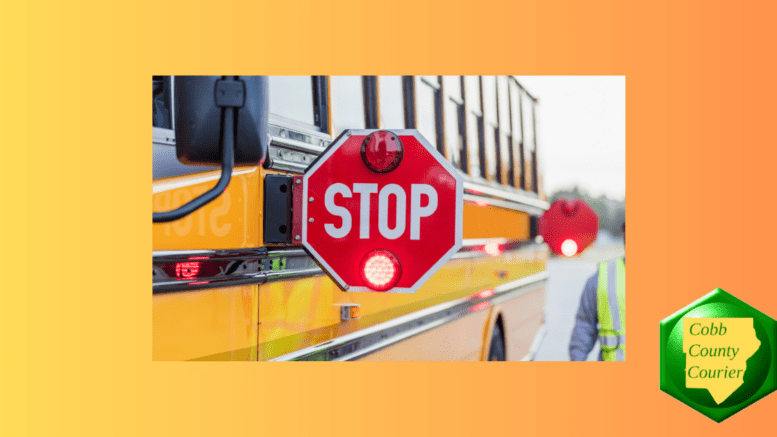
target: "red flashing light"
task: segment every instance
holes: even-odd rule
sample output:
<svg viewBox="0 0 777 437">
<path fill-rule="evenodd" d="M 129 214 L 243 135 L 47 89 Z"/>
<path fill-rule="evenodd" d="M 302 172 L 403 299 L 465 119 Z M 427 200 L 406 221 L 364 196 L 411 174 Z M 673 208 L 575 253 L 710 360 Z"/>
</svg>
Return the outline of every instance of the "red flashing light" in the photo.
<svg viewBox="0 0 777 437">
<path fill-rule="evenodd" d="M 394 287 L 398 282 L 401 275 L 401 265 L 397 257 L 390 251 L 383 249 L 377 249 L 368 253 L 364 258 L 360 266 L 360 270 L 362 278 L 368 287 L 376 291 L 385 291 Z"/>
<path fill-rule="evenodd" d="M 366 136 L 362 144 L 361 151 L 362 162 L 371 170 L 378 173 L 386 173 L 392 171 L 400 164 L 403 157 L 404 149 L 402 144 L 398 136 L 388 131 L 377 131 Z"/>
<path fill-rule="evenodd" d="M 475 305 L 470 308 L 470 311 L 475 312 L 483 310 L 489 307 L 489 302 L 482 302 Z"/>
<path fill-rule="evenodd" d="M 500 256 L 503 252 L 502 248 L 499 242 L 490 242 L 485 245 L 484 246 L 483 251 L 487 254 L 493 257 Z"/>
<path fill-rule="evenodd" d="M 494 295 L 496 290 L 492 289 L 485 289 L 475 294 L 474 297 L 477 298 L 482 299 L 490 297 Z"/>
<path fill-rule="evenodd" d="M 194 262 L 183 262 L 175 264 L 175 274 L 178 279 L 192 279 L 197 277 L 200 271 L 201 263 L 196 261 Z"/>
<path fill-rule="evenodd" d="M 576 242 L 572 239 L 565 239 L 561 245 L 562 254 L 568 257 L 575 256 L 578 252 L 578 246 Z"/>
<path fill-rule="evenodd" d="M 475 200 L 475 204 L 478 206 L 482 207 L 486 207 L 490 206 L 490 203 L 488 201 L 482 200 Z"/>
</svg>

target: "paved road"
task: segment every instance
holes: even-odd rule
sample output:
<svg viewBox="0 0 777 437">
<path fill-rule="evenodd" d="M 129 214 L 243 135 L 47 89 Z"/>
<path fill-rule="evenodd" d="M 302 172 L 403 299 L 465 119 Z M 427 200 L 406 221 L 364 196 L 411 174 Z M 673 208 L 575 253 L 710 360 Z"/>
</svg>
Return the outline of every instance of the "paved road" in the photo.
<svg viewBox="0 0 777 437">
<path fill-rule="evenodd" d="M 547 332 L 534 360 L 541 361 L 569 361 L 568 345 L 574 325 L 582 291 L 586 280 L 596 273 L 598 261 L 616 258 L 623 255 L 623 246 L 615 246 L 603 249 L 591 248 L 576 258 L 553 258 L 548 261 L 547 268 L 549 275 L 546 299 L 546 324 Z M 598 341 L 594 348 L 589 355 L 588 360 L 598 360 L 599 346 Z"/>
</svg>

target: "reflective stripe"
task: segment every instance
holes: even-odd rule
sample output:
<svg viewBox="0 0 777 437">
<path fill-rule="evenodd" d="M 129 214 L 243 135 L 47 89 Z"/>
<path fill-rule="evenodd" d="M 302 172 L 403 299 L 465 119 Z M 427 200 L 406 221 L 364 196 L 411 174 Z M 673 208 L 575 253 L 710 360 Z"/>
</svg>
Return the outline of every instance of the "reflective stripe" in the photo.
<svg viewBox="0 0 777 437">
<path fill-rule="evenodd" d="M 617 271 L 617 261 L 611 261 L 607 263 L 606 273 L 607 271 L 607 293 L 610 312 L 612 319 L 612 330 L 616 332 L 620 332 L 622 328 L 619 308 L 618 303 Z"/>
<path fill-rule="evenodd" d="M 605 336 L 600 335 L 599 340 L 600 338 L 600 343 L 602 347 L 608 347 L 615 348 L 621 345 L 625 345 L 625 335 L 612 336 L 608 335 L 603 335 Z"/>
<path fill-rule="evenodd" d="M 625 361 L 625 261 L 620 259 L 599 264 L 599 269 L 597 293 L 597 303 L 600 328 L 599 339 L 602 351 L 602 359 L 606 361 Z"/>
</svg>

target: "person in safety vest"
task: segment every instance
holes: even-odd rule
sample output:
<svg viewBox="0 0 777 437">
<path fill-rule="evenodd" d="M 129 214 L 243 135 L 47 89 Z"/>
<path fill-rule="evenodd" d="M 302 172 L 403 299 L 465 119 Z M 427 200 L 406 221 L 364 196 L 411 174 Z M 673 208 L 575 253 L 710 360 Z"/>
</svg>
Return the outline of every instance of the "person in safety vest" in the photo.
<svg viewBox="0 0 777 437">
<path fill-rule="evenodd" d="M 625 361 L 625 258 L 599 263 L 597 273 L 587 281 L 581 299 L 569 347 L 570 359 L 574 361 L 585 361 L 589 353 L 593 348 L 597 339 L 600 341 L 601 349 L 599 361 Z M 625 244 L 625 222 L 623 228 Z"/>
</svg>

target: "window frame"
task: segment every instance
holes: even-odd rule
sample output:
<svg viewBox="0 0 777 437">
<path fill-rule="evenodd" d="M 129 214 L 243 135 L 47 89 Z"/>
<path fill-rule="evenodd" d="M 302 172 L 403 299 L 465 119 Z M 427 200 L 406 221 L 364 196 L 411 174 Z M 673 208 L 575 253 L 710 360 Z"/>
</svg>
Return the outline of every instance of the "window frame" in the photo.
<svg viewBox="0 0 777 437">
<path fill-rule="evenodd" d="M 448 76 L 452 81 L 451 86 L 458 89 L 458 97 L 454 96 L 446 87 L 444 77 L 440 75 L 439 79 L 442 89 L 440 93 L 442 101 L 440 103 L 441 111 L 441 118 L 443 125 L 441 130 L 443 138 L 442 142 L 445 152 L 446 159 L 453 164 L 451 153 L 453 148 L 448 145 L 449 139 L 447 135 L 446 122 L 447 122 L 446 105 L 449 101 L 455 106 L 455 119 L 457 135 L 462 138 L 462 144 L 457 156 L 458 169 L 467 174 L 469 174 L 468 146 L 466 124 L 466 109 L 464 97 L 464 76 Z"/>
<path fill-rule="evenodd" d="M 471 177 L 476 180 L 486 181 L 485 172 L 487 171 L 485 162 L 484 125 L 482 107 L 482 82 L 480 76 L 462 76 L 462 98 L 464 102 L 465 113 L 464 116 L 466 136 L 465 141 L 467 145 L 468 169 L 467 174 Z M 469 158 L 469 154 L 474 154 L 478 160 L 477 174 L 475 174 L 473 163 Z M 468 93 L 470 97 L 477 96 L 479 102 L 471 102 L 468 98 Z M 469 136 L 472 135 L 478 144 L 471 144 Z M 468 86 L 474 86 L 477 89 L 468 91 Z M 474 123 L 471 123 L 470 116 L 474 117 Z M 467 78 L 471 79 L 467 85 Z"/>
<path fill-rule="evenodd" d="M 157 127 L 153 126 L 153 119 L 152 122 L 152 142 L 155 143 L 176 146 L 175 125 L 175 92 L 174 88 L 175 78 L 174 76 L 163 76 L 169 79 L 170 105 L 171 129 Z"/>
<path fill-rule="evenodd" d="M 363 129 L 370 129 L 368 122 L 372 122 L 372 120 L 368 120 L 368 113 L 367 115 L 368 107 L 368 97 L 371 98 L 376 97 L 371 95 L 372 91 L 377 92 L 376 88 L 368 91 L 366 87 L 375 87 L 375 84 L 368 84 L 367 76 L 352 75 L 352 77 L 358 77 L 361 79 L 362 97 L 362 112 L 363 120 L 365 125 Z M 331 76 L 326 76 L 328 80 L 328 85 L 331 86 L 331 77 L 338 77 L 338 75 L 329 75 Z M 329 128 L 331 131 L 335 131 L 330 119 Z M 332 102 L 328 102 L 330 110 L 329 112 L 331 115 Z M 334 132 L 329 132 L 331 137 L 334 138 Z M 330 92 L 329 96 L 331 100 L 334 100 Z M 377 126 L 377 114 L 375 120 Z M 336 114 L 333 118 L 333 119 L 337 119 Z M 338 131 L 337 135 L 343 133 Z M 350 75 L 342 75 L 341 77 Z"/>
<path fill-rule="evenodd" d="M 313 124 L 298 120 L 271 112 L 268 107 L 268 117 L 269 123 L 281 127 L 287 128 L 305 133 L 321 133 L 328 134 L 330 129 L 329 122 L 328 100 L 329 96 L 328 89 L 328 76 L 301 76 L 311 78 L 311 85 L 313 113 Z M 275 77 L 291 76 L 289 75 L 276 75 Z M 268 79 L 274 76 L 267 75 Z M 272 99 L 271 94 L 268 98 Z"/>
<path fill-rule="evenodd" d="M 480 80 L 481 99 L 481 111 L 483 115 L 481 119 L 481 127 L 483 136 L 481 141 L 482 147 L 482 153 L 485 161 L 485 172 L 481 171 L 481 175 L 489 182 L 496 182 L 501 184 L 501 161 L 498 126 L 498 103 L 497 96 L 498 92 L 497 81 L 497 76 L 488 75 L 484 76 L 479 76 Z M 490 171 L 491 158 L 487 147 L 490 139 L 489 134 L 493 135 L 493 154 L 495 173 L 492 175 Z M 494 94 L 487 103 L 487 96 L 486 82 L 487 78 L 493 78 L 493 90 Z M 494 106 L 489 110 L 486 103 Z M 489 114 L 493 110 L 493 115 Z"/>
<path fill-rule="evenodd" d="M 378 123 L 376 128 L 383 129 L 391 129 L 395 127 L 390 127 L 381 125 L 382 113 L 380 108 L 381 102 L 380 95 L 381 97 L 381 77 L 390 77 L 388 76 L 375 76 L 376 80 L 376 102 L 375 100 L 377 119 Z M 404 82 L 405 76 L 394 76 L 399 78 L 400 82 L 400 88 L 402 104 L 401 110 L 402 112 L 402 124 L 401 129 L 410 129 L 407 124 L 407 101 Z"/>
<path fill-rule="evenodd" d="M 378 129 L 379 123 L 378 92 L 378 83 L 377 76 L 362 76 L 363 86 L 363 98 L 365 122 L 365 129 Z"/>
<path fill-rule="evenodd" d="M 524 158 L 522 104 L 522 87 L 515 77 L 509 76 L 508 86 L 510 110 L 512 138 L 513 161 L 514 187 L 523 190 L 525 187 L 524 177 L 525 179 Z M 520 173 L 516 175 L 514 171 L 520 168 Z M 514 96 L 516 101 L 513 102 Z"/>
<path fill-rule="evenodd" d="M 498 179 L 499 183 L 506 186 L 513 186 L 513 157 L 511 116 L 510 115 L 510 98 L 509 94 L 510 84 L 510 80 L 509 76 L 496 76 L 497 106 L 497 125 L 496 138 L 498 162 L 500 169 L 498 169 L 499 178 Z M 503 85 L 506 89 L 502 90 Z"/>
<path fill-rule="evenodd" d="M 444 137 L 444 122 L 443 117 L 442 78 L 441 76 L 431 76 L 436 78 L 436 83 L 430 81 L 429 76 L 403 76 L 408 79 L 405 85 L 406 90 L 405 97 L 411 96 L 411 102 L 406 102 L 406 125 L 408 129 L 419 129 L 418 118 L 419 113 L 418 108 L 418 95 L 419 87 L 417 86 L 418 82 L 422 82 L 421 86 L 429 86 L 432 90 L 433 103 L 432 105 L 435 135 L 434 139 L 436 148 L 447 160 L 448 158 L 445 148 Z M 412 125 L 408 123 L 412 117 Z"/>
</svg>

